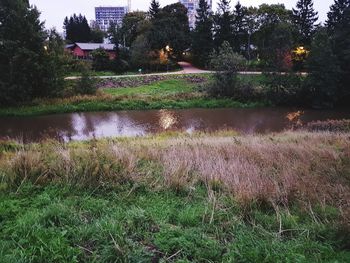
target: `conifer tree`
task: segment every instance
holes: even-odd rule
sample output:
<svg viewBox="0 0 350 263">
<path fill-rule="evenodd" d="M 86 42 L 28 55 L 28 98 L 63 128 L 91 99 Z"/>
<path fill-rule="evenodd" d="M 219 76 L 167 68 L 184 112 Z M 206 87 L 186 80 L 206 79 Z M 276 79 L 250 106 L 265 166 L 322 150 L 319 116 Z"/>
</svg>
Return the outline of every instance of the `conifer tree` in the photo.
<svg viewBox="0 0 350 263">
<path fill-rule="evenodd" d="M 310 45 L 311 43 L 313 33 L 314 35 L 315 29 L 315 24 L 318 19 L 318 14 L 314 9 L 313 4 L 313 0 L 298 0 L 296 7 L 296 9 L 293 9 L 293 22 L 299 34 L 299 39 L 297 40 L 301 43 L 298 43 L 304 45 Z"/>
<path fill-rule="evenodd" d="M 80 14 L 79 15 L 73 14 L 74 15 L 69 18 L 69 20 L 67 16 L 64 20 L 64 28 L 66 35 L 66 40 L 67 40 L 72 43 L 79 42 L 90 42 L 92 38 L 91 34 L 91 30 L 87 21 L 86 17 Z"/>
<path fill-rule="evenodd" d="M 196 20 L 195 24 L 195 28 L 193 32 L 193 36 L 192 47 L 194 63 L 199 66 L 203 67 L 207 66 L 208 58 L 213 48 L 213 35 L 212 30 L 213 26 L 212 13 L 209 6 L 205 0 L 200 0 L 199 4 L 199 8 L 197 10 Z"/>
<path fill-rule="evenodd" d="M 149 10 L 149 15 L 151 19 L 156 19 L 160 11 L 160 5 L 158 1 L 156 0 L 152 0 L 151 3 Z"/>
<path fill-rule="evenodd" d="M 216 48 L 220 47 L 224 41 L 226 41 L 232 45 L 233 41 L 233 16 L 231 11 L 230 10 L 230 0 L 220 0 L 219 4 L 218 5 L 218 12 L 215 16 L 215 44 Z"/>
<path fill-rule="evenodd" d="M 40 12 L 34 7 L 30 6 L 29 1 L 25 0 L 1 0 L 0 11 L 0 105 L 12 105 L 19 104 L 30 101 L 34 98 L 41 97 L 46 97 L 55 95 L 61 88 L 63 78 L 60 74 L 61 68 L 60 63 L 56 58 L 56 50 L 63 49 L 63 47 L 57 48 L 53 43 L 54 40 L 58 45 L 58 38 L 52 34 L 47 41 L 48 35 L 44 28 L 44 24 L 39 20 Z"/>
<path fill-rule="evenodd" d="M 331 7 L 326 24 L 328 29 L 328 33 L 332 40 L 333 44 L 333 50 L 337 57 L 338 58 L 341 70 L 341 74 L 339 86 L 339 91 L 344 99 L 350 99 L 350 90 L 349 86 L 350 80 L 350 0 L 336 0 L 334 4 Z"/>
<path fill-rule="evenodd" d="M 335 26 L 339 24 L 344 18 L 344 13 L 346 9 L 346 8 L 350 8 L 350 0 L 335 0 L 335 3 L 331 6 L 327 16 L 328 18 L 326 22 L 328 29 L 333 30 L 334 30 Z"/>
<path fill-rule="evenodd" d="M 245 40 L 247 37 L 247 23 L 246 19 L 247 13 L 247 8 L 243 7 L 238 1 L 233 12 L 234 19 L 233 22 L 234 43 L 233 45 L 234 49 L 235 52 L 239 53 L 242 51 L 241 49 L 243 45 L 244 45 L 246 41 Z"/>
</svg>

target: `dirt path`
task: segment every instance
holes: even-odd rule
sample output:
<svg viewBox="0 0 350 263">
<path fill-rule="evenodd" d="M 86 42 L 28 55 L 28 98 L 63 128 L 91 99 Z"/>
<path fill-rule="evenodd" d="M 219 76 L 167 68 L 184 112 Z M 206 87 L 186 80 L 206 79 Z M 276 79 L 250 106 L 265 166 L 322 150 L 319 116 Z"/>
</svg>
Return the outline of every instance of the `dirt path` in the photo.
<svg viewBox="0 0 350 263">
<path fill-rule="evenodd" d="M 156 73 L 144 74 L 121 75 L 101 76 L 94 76 L 94 78 L 106 79 L 115 78 L 127 78 L 131 77 L 150 76 L 154 76 L 171 75 L 192 74 L 199 74 L 214 73 L 214 71 L 203 70 L 195 67 L 191 64 L 187 62 L 182 61 L 177 63 L 182 67 L 182 70 L 173 72 Z M 242 72 L 238 72 L 239 74 L 244 75 L 260 75 L 263 73 L 258 71 L 256 72 L 248 71 L 244 71 Z M 68 77 L 64 78 L 67 80 L 72 80 L 81 78 L 77 76 L 71 76 L 73 77 Z M 302 73 L 302 75 L 306 74 L 307 73 Z"/>
</svg>

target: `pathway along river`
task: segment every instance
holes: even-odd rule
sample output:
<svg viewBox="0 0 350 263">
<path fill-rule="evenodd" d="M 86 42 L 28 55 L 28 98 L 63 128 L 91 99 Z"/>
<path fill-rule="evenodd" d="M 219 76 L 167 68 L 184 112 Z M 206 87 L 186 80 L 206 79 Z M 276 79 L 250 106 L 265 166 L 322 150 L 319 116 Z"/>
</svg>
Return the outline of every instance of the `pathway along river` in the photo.
<svg viewBox="0 0 350 263">
<path fill-rule="evenodd" d="M 279 108 L 231 109 L 199 109 L 132 111 L 76 113 L 30 117 L 0 117 L 0 139 L 12 139 L 27 142 L 39 141 L 43 139 L 52 138 L 66 141 L 75 140 L 84 140 L 94 138 L 125 136 L 141 136 L 153 133 L 168 131 L 183 131 L 187 132 L 202 131 L 214 131 L 222 129 L 233 129 L 243 133 L 259 133 L 276 132 L 290 128 L 298 123 L 307 123 L 311 121 L 334 119 L 335 120 L 350 118 L 350 111 L 344 111 L 340 110 L 334 111 L 301 110 L 297 109 Z"/>
</svg>

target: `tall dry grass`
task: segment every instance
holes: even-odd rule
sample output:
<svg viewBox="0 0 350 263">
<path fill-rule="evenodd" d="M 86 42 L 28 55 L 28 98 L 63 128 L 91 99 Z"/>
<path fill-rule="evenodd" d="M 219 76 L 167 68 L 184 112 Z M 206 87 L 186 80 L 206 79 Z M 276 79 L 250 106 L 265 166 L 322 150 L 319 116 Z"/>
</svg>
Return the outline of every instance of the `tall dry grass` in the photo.
<svg viewBox="0 0 350 263">
<path fill-rule="evenodd" d="M 133 183 L 146 182 L 151 187 L 170 187 L 177 190 L 192 189 L 200 183 L 204 184 L 210 189 L 224 191 L 230 194 L 242 205 L 248 205 L 252 203 L 264 203 L 287 206 L 296 202 L 308 206 L 316 204 L 330 205 L 339 207 L 347 214 L 350 206 L 350 138 L 348 133 L 324 133 L 288 132 L 272 135 L 233 136 L 229 133 L 222 133 L 171 137 L 163 136 L 93 141 L 85 143 L 62 144 L 54 141 L 20 147 L 14 150 L 3 150 L 0 156 L 0 173 L 2 184 L 17 190 L 27 181 L 40 185 L 47 184 L 51 182 L 94 187 L 119 185 L 129 182 Z"/>
</svg>

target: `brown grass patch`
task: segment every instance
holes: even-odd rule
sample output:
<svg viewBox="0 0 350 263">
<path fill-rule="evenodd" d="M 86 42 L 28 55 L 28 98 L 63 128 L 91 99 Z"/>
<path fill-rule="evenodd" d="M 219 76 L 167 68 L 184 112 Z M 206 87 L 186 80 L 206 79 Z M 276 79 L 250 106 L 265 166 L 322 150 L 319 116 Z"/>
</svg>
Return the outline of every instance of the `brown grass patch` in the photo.
<svg viewBox="0 0 350 263">
<path fill-rule="evenodd" d="M 303 204 L 307 207 L 317 204 L 335 206 L 341 208 L 344 214 L 349 213 L 350 201 L 350 145 L 349 134 L 294 132 L 288 132 L 274 135 L 250 136 L 234 136 L 233 133 L 225 132 L 216 134 L 170 137 L 164 136 L 94 141 L 82 143 L 61 144 L 57 142 L 28 146 L 19 150 L 6 152 L 0 156 L 0 169 L 3 175 L 2 181 L 11 187 L 18 188 L 27 180 L 35 184 L 44 184 L 55 182 L 86 186 L 105 186 L 120 185 L 126 182 L 147 182 L 150 187 L 169 187 L 177 190 L 192 189 L 199 184 L 204 184 L 210 189 L 224 191 L 230 194 L 244 207 L 253 203 L 268 203 L 274 206 L 279 205 L 288 206 L 293 203 Z M 162 178 L 153 178 L 154 174 L 160 174 Z M 140 162 L 147 164 L 141 168 Z"/>
</svg>

